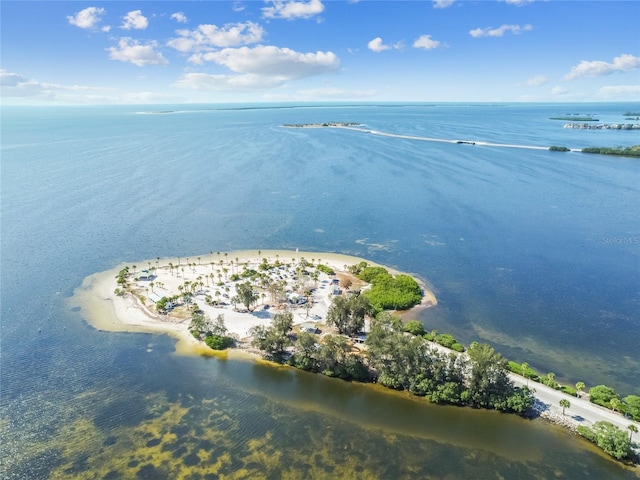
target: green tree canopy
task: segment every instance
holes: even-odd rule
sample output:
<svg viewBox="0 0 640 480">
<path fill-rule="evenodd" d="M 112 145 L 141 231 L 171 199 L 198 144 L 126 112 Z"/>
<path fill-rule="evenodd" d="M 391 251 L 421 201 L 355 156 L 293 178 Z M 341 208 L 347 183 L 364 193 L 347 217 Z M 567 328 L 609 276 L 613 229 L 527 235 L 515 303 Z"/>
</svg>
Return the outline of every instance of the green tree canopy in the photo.
<svg viewBox="0 0 640 480">
<path fill-rule="evenodd" d="M 424 325 L 420 321 L 416 320 L 410 320 L 403 325 L 403 330 L 417 336 L 421 336 L 425 334 Z"/>
<path fill-rule="evenodd" d="M 236 285 L 236 290 L 237 296 L 240 301 L 248 310 L 252 310 L 253 305 L 259 298 L 259 294 L 253 291 L 253 287 L 249 281 Z"/>
<path fill-rule="evenodd" d="M 610 403 L 613 398 L 618 398 L 618 395 L 614 389 L 610 387 L 603 385 L 596 385 L 598 386 L 591 387 L 589 391 L 590 400 L 591 402 L 605 407 L 606 408 L 610 408 Z"/>
<path fill-rule="evenodd" d="M 327 322 L 337 327 L 339 333 L 347 335 L 354 335 L 361 331 L 364 326 L 366 316 L 371 315 L 373 312 L 371 305 L 366 297 L 362 295 L 351 295 L 349 296 L 336 296 L 328 310 L 327 315 Z"/>
<path fill-rule="evenodd" d="M 640 396 L 632 395 L 628 396 L 624 397 L 623 401 L 624 403 L 625 411 L 632 416 L 633 420 L 640 421 Z"/>
</svg>

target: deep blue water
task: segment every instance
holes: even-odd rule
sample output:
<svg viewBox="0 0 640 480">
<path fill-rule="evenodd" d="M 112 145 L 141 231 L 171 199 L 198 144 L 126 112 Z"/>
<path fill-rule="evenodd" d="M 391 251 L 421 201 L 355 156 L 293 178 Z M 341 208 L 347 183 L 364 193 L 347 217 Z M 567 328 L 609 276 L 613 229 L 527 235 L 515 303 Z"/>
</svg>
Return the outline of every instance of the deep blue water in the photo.
<svg viewBox="0 0 640 480">
<path fill-rule="evenodd" d="M 526 361 L 543 372 L 554 371 L 558 380 L 612 385 L 624 394 L 640 394 L 640 162 L 631 158 L 425 142 L 377 136 L 337 129 L 284 129 L 281 124 L 338 121 L 360 122 L 373 130 L 410 135 L 541 146 L 627 146 L 640 144 L 638 131 L 570 131 L 548 118 L 569 113 L 594 114 L 605 122 L 622 121 L 624 111 L 638 111 L 638 104 L 442 105 L 310 106 L 254 109 L 212 106 L 25 108 L 2 107 L 1 135 L 1 378 L 2 427 L 21 425 L 30 441 L 59 427 L 56 423 L 31 430 L 25 425 L 47 412 L 60 421 L 62 408 L 88 391 L 113 388 L 135 398 L 155 389 L 177 392 L 180 388 L 171 340 L 160 336 L 113 334 L 93 331 L 64 302 L 86 276 L 127 261 L 245 249 L 295 249 L 353 254 L 415 274 L 432 285 L 440 304 L 419 316 L 429 329 L 451 332 L 464 342 L 487 341 L 512 360 Z M 106 408 L 101 421 L 128 422 L 117 407 L 116 421 Z M 173 114 L 144 115 L 139 112 L 176 110 Z M 166 374 L 149 373 L 152 365 L 162 365 Z M 92 404 L 78 401 L 78 408 L 92 410 Z"/>
</svg>

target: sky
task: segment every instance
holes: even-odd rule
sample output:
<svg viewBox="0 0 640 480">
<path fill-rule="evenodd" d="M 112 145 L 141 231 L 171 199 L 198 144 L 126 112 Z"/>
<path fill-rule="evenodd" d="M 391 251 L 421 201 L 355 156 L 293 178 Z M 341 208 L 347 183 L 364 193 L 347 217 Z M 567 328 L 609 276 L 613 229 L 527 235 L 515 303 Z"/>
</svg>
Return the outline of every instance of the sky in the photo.
<svg viewBox="0 0 640 480">
<path fill-rule="evenodd" d="M 5 105 L 230 103 L 255 102 L 569 102 L 640 101 L 640 1 L 545 0 L 453 0 L 373 1 L 369 0 L 165 1 L 1 1 L 0 6 L 0 60 L 1 102 Z"/>
</svg>

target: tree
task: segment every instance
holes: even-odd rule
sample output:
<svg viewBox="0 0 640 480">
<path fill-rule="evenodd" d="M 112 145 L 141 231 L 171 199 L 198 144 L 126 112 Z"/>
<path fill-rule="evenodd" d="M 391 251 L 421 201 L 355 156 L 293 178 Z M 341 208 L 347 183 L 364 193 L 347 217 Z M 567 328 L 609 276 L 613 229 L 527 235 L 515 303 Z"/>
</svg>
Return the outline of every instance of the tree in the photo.
<svg viewBox="0 0 640 480">
<path fill-rule="evenodd" d="M 638 428 L 633 424 L 629 424 L 628 427 L 627 427 L 630 432 L 629 435 L 629 441 L 631 441 L 633 433 L 638 433 Z"/>
<path fill-rule="evenodd" d="M 209 322 L 208 329 L 211 334 L 216 335 L 223 337 L 226 336 L 228 331 L 226 327 L 223 314 L 219 314 L 213 322 Z"/>
<path fill-rule="evenodd" d="M 551 388 L 557 388 L 558 386 L 557 382 L 555 380 L 555 373 L 551 372 L 550 372 L 548 373 L 547 373 L 542 381 L 544 384 Z"/>
<path fill-rule="evenodd" d="M 522 372 L 522 376 L 526 378 L 526 385 L 528 388 L 528 382 L 529 378 L 528 373 L 529 365 L 527 362 L 523 362 L 521 365 Z"/>
<path fill-rule="evenodd" d="M 506 399 L 513 393 L 513 385 L 507 374 L 507 361 L 489 345 L 473 342 L 468 350 L 468 354 L 470 361 L 471 371 L 468 383 L 468 388 L 465 397 L 469 404 L 473 406 L 488 408 L 497 408 L 503 410 L 507 408 Z"/>
<path fill-rule="evenodd" d="M 340 334 L 353 335 L 361 331 L 364 326 L 366 316 L 371 315 L 373 310 L 367 298 L 360 295 L 353 295 L 349 297 L 340 296 L 335 297 L 327 313 L 327 322 L 337 327 Z"/>
<path fill-rule="evenodd" d="M 616 397 L 615 397 L 610 400 L 610 406 L 613 412 L 615 412 L 619 409 L 621 404 L 620 400 Z"/>
<path fill-rule="evenodd" d="M 581 393 L 584 391 L 585 387 L 585 383 L 581 381 L 578 381 L 575 386 L 577 391 L 577 395 L 580 399 L 581 396 Z"/>
<path fill-rule="evenodd" d="M 318 367 L 316 357 L 316 353 L 319 347 L 316 335 L 308 332 L 303 332 L 298 335 L 294 348 L 294 355 L 292 356 L 291 363 L 298 368 L 305 370 L 317 371 Z"/>
<path fill-rule="evenodd" d="M 253 287 L 250 282 L 246 282 L 241 284 L 236 285 L 236 290 L 238 298 L 242 304 L 244 304 L 247 309 L 251 311 L 251 307 L 259 298 L 259 294 L 253 291 Z"/>
<path fill-rule="evenodd" d="M 290 312 L 281 313 L 275 314 L 272 320 L 272 327 L 278 334 L 283 336 L 288 335 L 291 331 L 293 327 L 293 314 Z"/>
<path fill-rule="evenodd" d="M 562 408 L 562 415 L 565 415 L 565 408 L 570 408 L 571 405 L 569 400 L 565 399 L 561 399 L 559 402 L 559 404 Z"/>
<path fill-rule="evenodd" d="M 637 421 L 640 421 L 640 396 L 634 395 L 627 395 L 623 400 L 626 407 L 626 412 L 631 415 L 632 418 Z"/>
</svg>

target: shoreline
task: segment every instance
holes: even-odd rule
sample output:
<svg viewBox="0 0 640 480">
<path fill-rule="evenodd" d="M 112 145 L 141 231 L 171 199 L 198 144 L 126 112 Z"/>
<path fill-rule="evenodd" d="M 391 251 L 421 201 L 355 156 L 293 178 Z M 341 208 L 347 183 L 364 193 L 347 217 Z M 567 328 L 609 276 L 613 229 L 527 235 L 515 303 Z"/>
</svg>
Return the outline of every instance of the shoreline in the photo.
<svg viewBox="0 0 640 480">
<path fill-rule="evenodd" d="M 363 258 L 335 253 L 285 250 L 239 250 L 229 252 L 211 253 L 190 257 L 159 258 L 138 262 L 136 273 L 148 268 L 154 272 L 152 279 L 135 282 L 136 295 L 128 293 L 120 297 L 114 293 L 118 272 L 127 266 L 136 265 L 132 262 L 124 263 L 106 271 L 96 273 L 86 277 L 69 300 L 69 305 L 79 310 L 80 314 L 87 323 L 97 330 L 116 332 L 155 333 L 167 334 L 178 340 L 175 353 L 189 355 L 218 355 L 204 343 L 194 338 L 189 331 L 189 318 L 171 315 L 161 315 L 155 312 L 148 295 L 153 294 L 160 297 L 172 295 L 183 281 L 192 281 L 214 273 L 214 278 L 207 277 L 207 286 L 201 287 L 202 291 L 194 295 L 194 300 L 212 320 L 222 313 L 230 336 L 241 342 L 239 350 L 250 351 L 247 340 L 249 328 L 258 325 L 268 325 L 275 310 L 267 310 L 261 304 L 252 312 L 237 311 L 229 305 L 214 307 L 206 304 L 204 300 L 206 295 L 234 285 L 226 278 L 223 287 L 214 287 L 214 281 L 222 281 L 222 269 L 226 277 L 242 264 L 254 269 L 264 258 L 293 264 L 305 259 L 326 265 L 335 270 L 337 278 L 351 275 L 345 272 L 346 267 L 363 261 L 372 266 L 382 266 L 394 275 L 401 273 L 397 270 Z M 308 312 L 301 308 L 293 308 L 295 326 L 309 321 L 323 325 L 330 302 L 328 291 L 329 276 L 321 272 L 319 281 L 324 283 L 314 293 L 313 306 Z M 402 314 L 407 315 L 412 312 L 437 305 L 437 298 L 423 280 L 416 278 L 423 292 L 422 302 Z M 169 265 L 174 265 L 171 273 Z"/>
<path fill-rule="evenodd" d="M 252 312 L 236 310 L 229 305 L 213 307 L 204 302 L 205 293 L 215 287 L 201 287 L 205 292 L 194 294 L 194 300 L 211 320 L 222 313 L 230 336 L 236 340 L 236 348 L 220 351 L 211 350 L 204 342 L 197 339 L 189 332 L 190 318 L 155 313 L 141 298 L 146 297 L 129 293 L 119 296 L 114 293 L 118 273 L 128 263 L 86 277 L 69 300 L 70 306 L 79 310 L 81 316 L 94 328 L 101 331 L 167 334 L 176 339 L 175 352 L 180 355 L 190 355 L 241 359 L 255 361 L 261 359 L 261 352 L 250 345 L 248 331 L 252 327 L 258 325 L 268 326 L 276 309 L 260 305 Z M 358 257 L 334 253 L 308 252 L 285 250 L 243 250 L 223 253 L 214 253 L 193 257 L 179 257 L 150 260 L 139 263 L 150 267 L 157 264 L 153 280 L 159 281 L 164 287 L 154 289 L 157 295 L 168 292 L 182 282 L 200 278 L 207 272 L 216 272 L 216 268 L 226 268 L 234 264 L 238 268 L 243 264 L 256 268 L 262 259 L 289 261 L 294 265 L 304 259 L 312 259 L 314 264 L 321 263 L 334 269 L 336 275 L 332 277 L 322 273 L 319 279 L 324 284 L 314 292 L 313 305 L 308 311 L 298 306 L 290 309 L 294 315 L 294 328 L 309 321 L 324 330 L 327 311 L 332 299 L 327 290 L 330 278 L 353 277 L 345 271 L 347 266 L 365 261 L 371 266 L 385 267 L 393 276 L 404 272 Z M 599 420 L 607 420 L 626 430 L 626 425 L 637 422 L 624 419 L 583 399 L 569 396 L 536 383 L 534 395 L 536 399 L 534 411 L 536 417 L 569 430 L 575 434 L 577 425 L 592 425 Z M 406 318 L 414 312 L 437 305 L 437 298 L 424 281 L 418 278 L 418 282 L 423 292 L 421 303 L 406 311 L 394 312 Z M 564 415 L 558 401 L 561 397 L 570 399 L 571 406 Z M 150 280 L 136 282 L 139 293 L 143 287 L 148 296 Z M 526 380 L 510 372 L 510 378 L 518 385 L 524 385 Z M 174 270 L 180 268 L 179 272 L 170 273 L 169 265 L 175 263 Z M 431 342 L 434 347 L 441 349 L 446 348 Z M 631 435 L 637 443 L 638 432 Z M 640 453 L 636 448 L 636 458 Z"/>
</svg>

